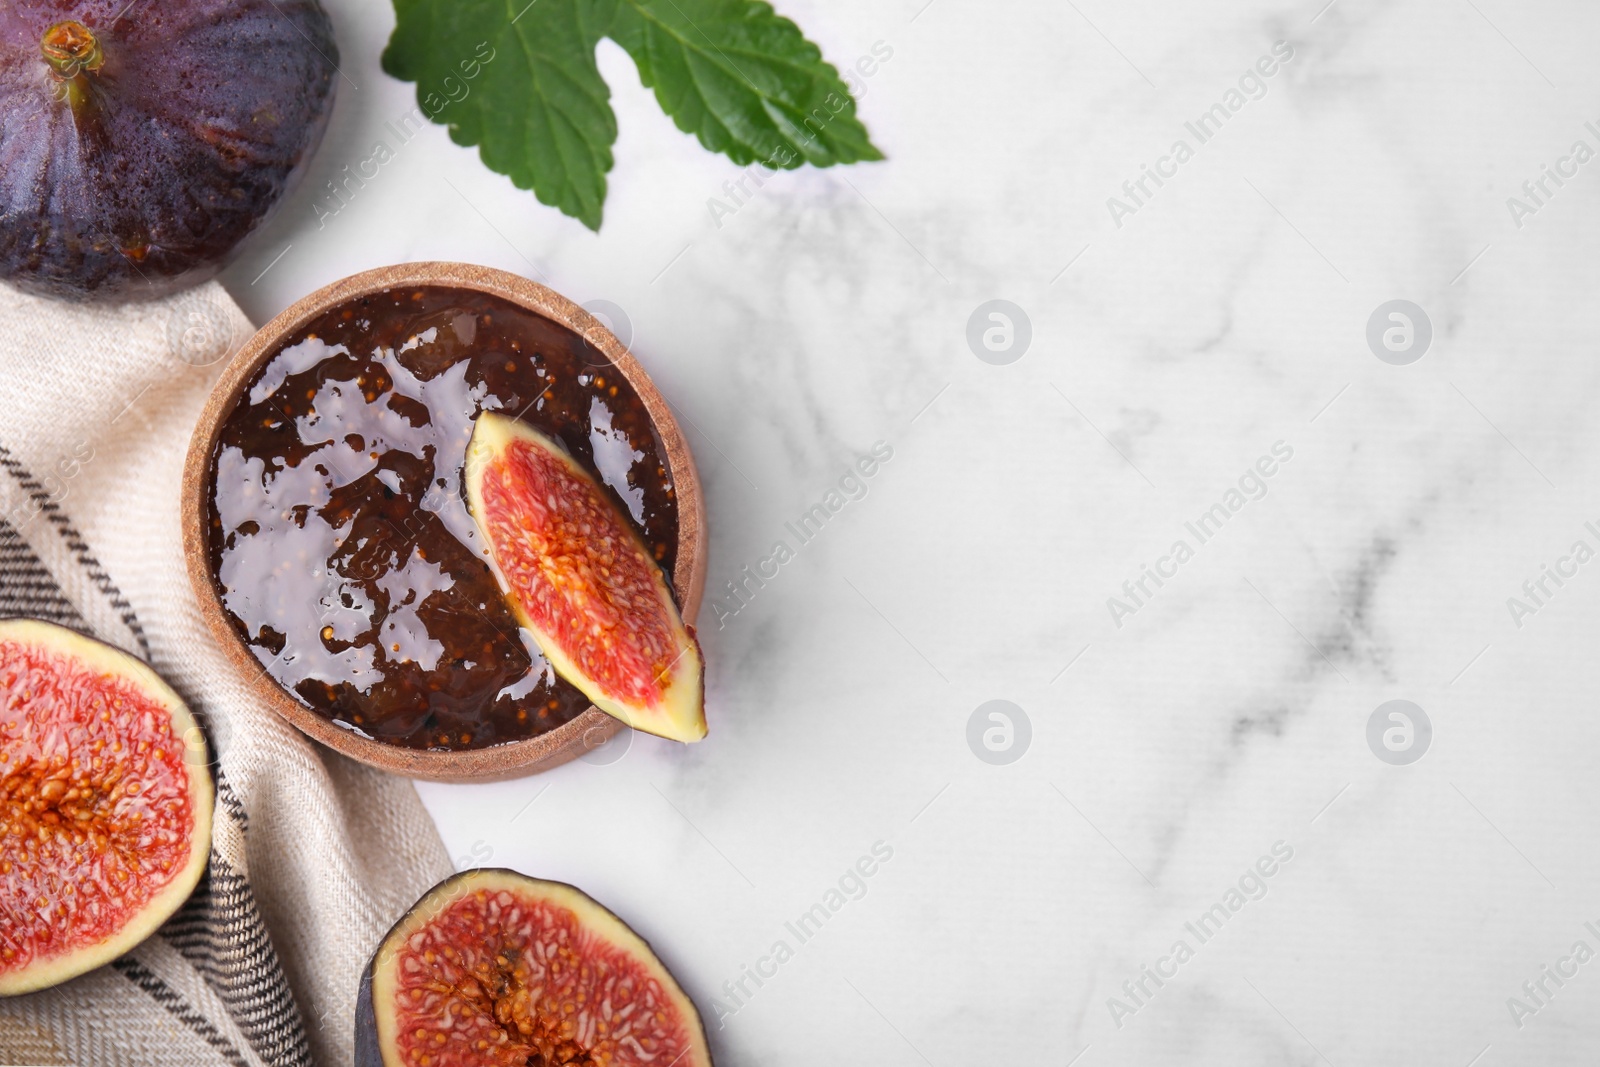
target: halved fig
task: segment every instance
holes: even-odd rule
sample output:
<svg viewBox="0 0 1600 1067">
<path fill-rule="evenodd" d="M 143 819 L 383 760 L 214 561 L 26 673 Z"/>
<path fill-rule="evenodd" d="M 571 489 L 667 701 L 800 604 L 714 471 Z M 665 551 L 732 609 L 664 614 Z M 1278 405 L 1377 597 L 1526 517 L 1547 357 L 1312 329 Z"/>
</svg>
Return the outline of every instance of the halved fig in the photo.
<svg viewBox="0 0 1600 1067">
<path fill-rule="evenodd" d="M 356 1013 L 355 1067 L 645 1067 L 711 1067 L 712 1062 L 698 1011 L 645 941 L 608 910 L 574 887 L 502 869 L 475 869 L 450 877 L 425 894 L 383 939 L 363 975 Z"/>
<path fill-rule="evenodd" d="M 184 903 L 206 867 L 211 837 L 213 790 L 202 733 L 180 697 L 144 663 L 112 647 L 48 622 L 17 619 L 0 621 L 0 919 L 0 996 L 26 993 L 58 984 L 121 956 L 149 936 Z"/>
<path fill-rule="evenodd" d="M 693 631 L 683 623 L 662 573 L 639 536 L 593 478 L 564 448 L 529 425 L 488 411 L 479 416 L 467 452 L 464 478 L 469 504 L 516 617 L 531 633 L 555 670 L 605 712 L 640 730 L 679 741 L 696 741 L 706 735 L 703 701 L 703 663 Z"/>
</svg>

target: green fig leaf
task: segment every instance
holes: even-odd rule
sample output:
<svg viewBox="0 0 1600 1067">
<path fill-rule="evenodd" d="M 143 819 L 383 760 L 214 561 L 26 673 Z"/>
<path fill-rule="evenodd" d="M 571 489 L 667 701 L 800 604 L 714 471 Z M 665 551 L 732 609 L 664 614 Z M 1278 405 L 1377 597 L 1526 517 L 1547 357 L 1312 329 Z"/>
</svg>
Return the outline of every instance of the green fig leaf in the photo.
<svg viewBox="0 0 1600 1067">
<path fill-rule="evenodd" d="M 724 154 L 741 165 L 759 162 L 790 169 L 806 162 L 819 166 L 883 159 L 855 112 L 855 101 L 834 67 L 824 61 L 817 46 L 805 38 L 799 27 L 759 0 L 620 0 L 610 34 L 632 57 L 646 86 L 654 89 L 659 104 L 682 131 L 695 135 L 706 149 Z"/>
<path fill-rule="evenodd" d="M 882 159 L 856 114 L 854 100 L 837 72 L 797 27 L 760 0 L 394 0 L 398 23 L 383 56 L 383 69 L 396 78 L 416 82 L 419 107 L 430 120 L 446 125 L 454 142 L 477 147 L 485 165 L 594 230 L 599 230 L 617 128 L 609 91 L 595 64 L 595 45 L 610 36 L 632 56 L 643 81 L 680 129 L 741 165 L 760 163 L 775 169 Z"/>
</svg>

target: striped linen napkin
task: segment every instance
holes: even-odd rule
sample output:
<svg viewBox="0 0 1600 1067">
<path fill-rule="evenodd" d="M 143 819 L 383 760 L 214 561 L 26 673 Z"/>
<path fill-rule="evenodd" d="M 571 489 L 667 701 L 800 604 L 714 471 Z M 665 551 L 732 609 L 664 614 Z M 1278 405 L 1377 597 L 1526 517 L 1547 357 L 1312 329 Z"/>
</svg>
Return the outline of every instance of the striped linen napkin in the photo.
<svg viewBox="0 0 1600 1067">
<path fill-rule="evenodd" d="M 92 309 L 33 298 L 0 286 L 0 615 L 52 619 L 146 659 L 183 696 L 205 724 L 215 751 L 218 793 L 210 871 L 189 903 L 148 942 L 114 963 L 50 991 L 0 1001 L 0 1064 L 81 1064 L 95 1067 L 345 1065 L 352 1059 L 354 1005 L 360 971 L 383 932 L 423 891 L 451 870 L 441 843 L 410 782 L 367 769 L 315 745 L 250 698 L 202 622 L 184 572 L 179 525 L 180 472 L 189 437 L 212 381 L 252 327 L 222 287 L 213 283 L 159 302 Z"/>
</svg>

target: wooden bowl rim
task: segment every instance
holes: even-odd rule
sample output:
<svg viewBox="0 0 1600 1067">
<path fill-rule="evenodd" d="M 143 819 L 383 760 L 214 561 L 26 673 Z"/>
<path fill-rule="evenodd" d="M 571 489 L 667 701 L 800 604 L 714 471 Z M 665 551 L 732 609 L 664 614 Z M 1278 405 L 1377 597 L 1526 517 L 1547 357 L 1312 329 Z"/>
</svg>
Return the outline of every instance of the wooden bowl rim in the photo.
<svg viewBox="0 0 1600 1067">
<path fill-rule="evenodd" d="M 265 324 L 233 356 L 208 397 L 190 441 L 182 479 L 181 519 L 186 570 L 206 625 L 251 691 L 276 713 L 309 737 L 359 762 L 408 777 L 450 782 L 499 780 L 549 770 L 602 743 L 623 728 L 623 723 L 591 706 L 568 723 L 535 737 L 476 750 L 454 752 L 403 748 L 366 737 L 334 724 L 295 699 L 273 679 L 229 623 L 210 567 L 206 524 L 209 513 L 208 488 L 212 454 L 223 424 L 256 372 L 290 336 L 326 310 L 366 295 L 409 286 L 455 287 L 498 296 L 575 331 L 601 352 L 639 395 L 663 444 L 678 503 L 678 547 L 673 583 L 685 623 L 693 623 L 701 604 L 707 568 L 704 500 L 700 480 L 687 442 L 665 399 L 628 349 L 588 311 L 545 286 L 506 271 L 466 263 L 422 261 L 369 269 L 334 282 L 300 299 Z"/>
</svg>

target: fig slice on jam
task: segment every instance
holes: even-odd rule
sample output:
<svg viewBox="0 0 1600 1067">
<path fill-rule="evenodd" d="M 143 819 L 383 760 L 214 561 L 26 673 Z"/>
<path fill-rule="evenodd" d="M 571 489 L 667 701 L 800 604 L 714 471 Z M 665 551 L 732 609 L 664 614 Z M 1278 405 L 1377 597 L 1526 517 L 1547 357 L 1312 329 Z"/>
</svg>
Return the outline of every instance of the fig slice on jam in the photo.
<svg viewBox="0 0 1600 1067">
<path fill-rule="evenodd" d="M 214 792 L 202 732 L 180 698 L 144 663 L 121 651 L 51 623 L 13 618 L 0 622 L 0 926 L 0 996 L 27 993 L 61 983 L 123 955 L 150 935 L 185 902 L 207 866 Z"/>
<path fill-rule="evenodd" d="M 711 1067 L 712 1062 L 698 1011 L 645 941 L 609 911 L 576 888 L 503 869 L 476 869 L 450 877 L 425 894 L 382 940 L 362 979 L 356 1012 L 355 1067 L 592 1067 Z"/>
<path fill-rule="evenodd" d="M 464 478 L 470 507 L 517 619 L 528 629 L 555 670 L 605 712 L 636 729 L 685 742 L 704 738 L 703 664 L 695 635 L 683 622 L 662 573 L 636 532 L 594 479 L 560 445 L 524 422 L 488 411 L 479 416 L 467 451 Z"/>
</svg>

